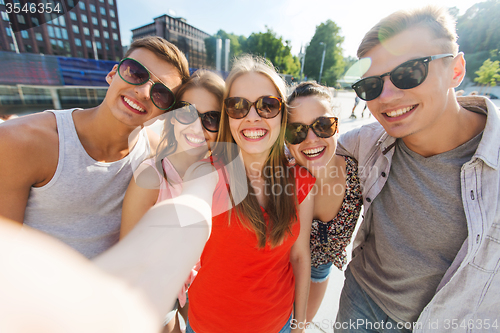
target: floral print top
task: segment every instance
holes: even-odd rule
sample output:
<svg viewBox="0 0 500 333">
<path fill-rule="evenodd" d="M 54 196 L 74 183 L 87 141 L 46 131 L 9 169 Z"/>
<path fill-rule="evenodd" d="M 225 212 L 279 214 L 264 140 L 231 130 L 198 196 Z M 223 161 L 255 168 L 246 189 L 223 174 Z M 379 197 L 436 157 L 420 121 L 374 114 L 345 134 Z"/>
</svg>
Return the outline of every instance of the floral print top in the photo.
<svg viewBox="0 0 500 333">
<path fill-rule="evenodd" d="M 311 262 L 314 267 L 331 262 L 340 270 L 347 264 L 347 256 L 345 248 L 349 245 L 359 216 L 362 203 L 362 195 L 358 173 L 357 162 L 350 157 L 344 156 L 346 163 L 346 186 L 345 193 L 341 207 L 337 215 L 331 221 L 325 222 L 315 219 L 313 220 L 312 225 L 310 242 L 311 256 Z"/>
</svg>

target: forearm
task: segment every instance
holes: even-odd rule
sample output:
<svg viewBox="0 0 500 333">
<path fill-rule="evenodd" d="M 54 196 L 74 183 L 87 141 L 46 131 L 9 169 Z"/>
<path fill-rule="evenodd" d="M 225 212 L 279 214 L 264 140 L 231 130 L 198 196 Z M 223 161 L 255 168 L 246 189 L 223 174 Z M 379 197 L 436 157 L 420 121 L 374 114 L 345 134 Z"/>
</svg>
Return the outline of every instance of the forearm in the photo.
<svg viewBox="0 0 500 333">
<path fill-rule="evenodd" d="M 306 308 L 308 296 L 310 281 L 310 268 L 311 266 L 310 253 L 307 254 L 293 259 L 292 258 L 291 262 L 293 270 L 295 277 L 295 295 L 294 318 L 297 323 L 305 323 L 306 319 Z M 300 327 L 305 327 L 301 325 Z"/>
</svg>

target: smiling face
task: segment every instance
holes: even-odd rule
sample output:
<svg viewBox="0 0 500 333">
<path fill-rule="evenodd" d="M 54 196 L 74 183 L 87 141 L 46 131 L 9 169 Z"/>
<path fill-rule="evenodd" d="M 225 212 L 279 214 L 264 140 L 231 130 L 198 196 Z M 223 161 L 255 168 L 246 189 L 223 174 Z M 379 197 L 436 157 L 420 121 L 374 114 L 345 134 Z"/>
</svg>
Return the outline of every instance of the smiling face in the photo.
<svg viewBox="0 0 500 333">
<path fill-rule="evenodd" d="M 150 81 L 140 85 L 133 85 L 126 82 L 118 75 L 117 70 L 118 66 L 116 64 L 112 71 L 107 75 L 106 80 L 110 86 L 103 104 L 107 106 L 114 117 L 121 122 L 127 125 L 135 127 L 140 125 L 149 120 L 166 112 L 155 106 L 150 97 L 150 93 L 152 85 Z M 153 73 L 150 79 L 154 82 L 162 81 L 167 87 L 175 93 L 182 83 L 181 77 L 177 68 L 159 57 L 149 50 L 144 48 L 138 48 L 131 53 L 129 57 L 138 61 Z"/>
<path fill-rule="evenodd" d="M 367 102 L 368 107 L 374 116 L 385 129 L 389 135 L 407 140 L 417 139 L 427 136 L 431 133 L 439 133 L 441 126 L 445 126 L 453 115 L 453 109 L 451 101 L 454 97 L 451 91 L 458 83 L 455 67 L 461 59 L 461 54 L 454 59 L 450 58 L 433 60 L 429 64 L 428 75 L 424 82 L 415 88 L 403 90 L 394 86 L 388 76 L 384 77 L 384 83 L 382 93 L 375 99 Z M 371 58 L 372 64 L 363 77 L 381 75 L 392 70 L 401 64 L 412 59 L 440 54 L 449 52 L 443 52 L 443 39 L 438 39 L 426 28 L 417 26 L 413 28 L 403 31 L 367 52 L 365 56 Z"/>
<path fill-rule="evenodd" d="M 262 161 L 267 158 L 280 133 L 280 129 L 282 112 L 275 117 L 270 119 L 260 117 L 253 105 L 248 114 L 243 119 L 234 119 L 229 117 L 229 125 L 233 139 L 240 148 L 244 158 L 250 158 Z M 262 96 L 280 96 L 272 81 L 265 75 L 254 72 L 248 72 L 235 79 L 231 85 L 228 97 L 242 97 L 254 102 Z"/>
<path fill-rule="evenodd" d="M 176 152 L 183 151 L 189 151 L 195 148 L 203 146 L 207 143 L 212 147 L 218 133 L 213 133 L 208 131 L 202 127 L 200 117 L 195 122 L 186 125 L 179 122 L 172 116 L 172 123 L 174 126 L 174 132 L 177 143 L 177 148 Z M 198 111 L 202 114 L 211 111 L 220 111 L 220 105 L 216 97 L 204 88 L 197 87 L 186 90 L 180 99 L 195 106 Z"/>
<path fill-rule="evenodd" d="M 298 164 L 305 167 L 311 171 L 327 166 L 335 154 L 337 143 L 337 133 L 329 138 L 319 138 L 310 128 L 306 138 L 303 142 L 294 145 L 287 143 L 289 149 Z M 319 117 L 332 117 L 333 113 L 327 100 L 318 96 L 307 96 L 294 99 L 290 105 L 289 123 L 301 123 L 306 125 L 310 125 Z"/>
</svg>

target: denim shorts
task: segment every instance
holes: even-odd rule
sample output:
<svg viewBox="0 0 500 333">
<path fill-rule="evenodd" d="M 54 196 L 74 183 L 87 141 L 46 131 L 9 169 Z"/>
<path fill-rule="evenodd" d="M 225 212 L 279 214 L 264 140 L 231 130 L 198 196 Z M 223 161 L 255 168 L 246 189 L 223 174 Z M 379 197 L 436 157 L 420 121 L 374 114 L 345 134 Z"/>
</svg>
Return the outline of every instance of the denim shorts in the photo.
<svg viewBox="0 0 500 333">
<path fill-rule="evenodd" d="M 317 283 L 324 282 L 329 276 L 332 270 L 333 266 L 333 265 L 330 261 L 329 263 L 323 264 L 318 267 L 311 266 L 311 282 Z"/>
<path fill-rule="evenodd" d="M 284 326 L 278 333 L 291 333 L 291 329 L 292 313 Z M 186 325 L 186 329 L 185 333 L 197 333 L 193 331 L 189 324 L 189 318 Z"/>
</svg>

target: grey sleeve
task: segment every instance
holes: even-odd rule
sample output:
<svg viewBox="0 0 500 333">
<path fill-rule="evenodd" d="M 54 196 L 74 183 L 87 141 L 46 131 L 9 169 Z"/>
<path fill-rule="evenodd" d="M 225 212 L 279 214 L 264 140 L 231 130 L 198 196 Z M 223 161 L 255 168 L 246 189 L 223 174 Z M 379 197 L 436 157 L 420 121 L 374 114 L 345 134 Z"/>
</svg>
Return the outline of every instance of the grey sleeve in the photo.
<svg viewBox="0 0 500 333">
<path fill-rule="evenodd" d="M 348 156 L 354 158 L 357 162 L 359 159 L 359 136 L 360 128 L 356 128 L 341 135 L 340 136 L 337 143 L 337 147 L 336 154 L 339 155 Z"/>
</svg>

